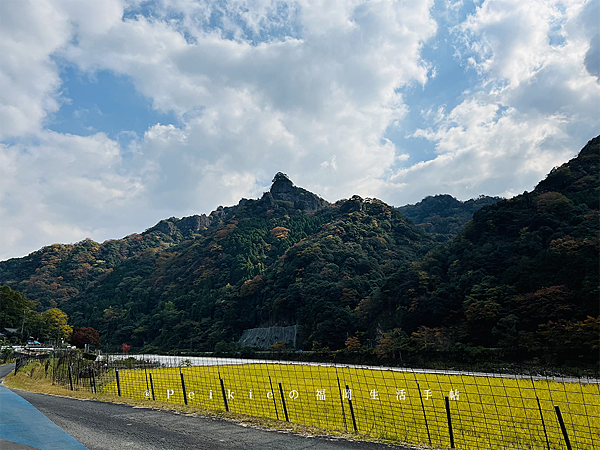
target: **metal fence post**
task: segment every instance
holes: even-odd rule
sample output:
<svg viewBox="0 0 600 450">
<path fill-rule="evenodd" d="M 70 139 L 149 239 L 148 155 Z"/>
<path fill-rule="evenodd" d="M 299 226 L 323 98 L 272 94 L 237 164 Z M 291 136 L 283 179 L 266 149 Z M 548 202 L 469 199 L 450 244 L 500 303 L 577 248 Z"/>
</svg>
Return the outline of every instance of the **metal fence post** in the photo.
<svg viewBox="0 0 600 450">
<path fill-rule="evenodd" d="M 68 375 L 70 386 L 70 390 L 72 391 L 74 390 L 73 383 L 71 367 L 71 365 L 67 362 Z"/>
<path fill-rule="evenodd" d="M 227 412 L 229 412 L 229 408 L 226 396 L 223 379 L 219 377 L 224 403 L 225 408 Z"/>
<path fill-rule="evenodd" d="M 285 417 L 286 421 L 289 422 L 288 414 L 286 405 L 283 391 L 281 383 L 278 383 L 283 406 Z"/>
<path fill-rule="evenodd" d="M 345 410 L 343 402 L 343 397 L 339 377 L 337 377 L 338 386 L 340 398 L 341 407 L 342 409 L 343 421 L 345 429 L 347 430 L 347 425 L 345 415 Z"/>
<path fill-rule="evenodd" d="M 279 420 L 278 411 L 275 398 L 272 382 L 271 378 L 269 375 L 269 380 L 271 389 L 271 393 L 273 396 L 273 401 L 275 409 L 277 420 Z"/>
<path fill-rule="evenodd" d="M 118 396 L 121 396 L 121 389 L 120 382 L 119 373 L 118 369 L 115 369 L 116 376 L 116 380 L 118 392 Z"/>
<path fill-rule="evenodd" d="M 423 400 L 421 392 L 419 383 L 417 381 L 417 385 L 421 403 L 427 432 L 428 436 L 429 443 L 431 446 L 431 438 L 429 429 Z M 416 375 L 415 378 L 416 380 Z"/>
<path fill-rule="evenodd" d="M 349 407 L 351 414 L 354 430 L 356 432 L 358 432 L 356 421 L 351 398 L 351 391 L 348 385 L 346 383 L 346 392 L 349 404 Z"/>
<path fill-rule="evenodd" d="M 539 399 L 536 394 L 536 399 L 538 407 L 538 411 L 539 410 L 542 423 L 542 425 L 546 441 L 548 450 L 550 450 L 550 445 L 548 437 L 544 419 L 541 406 Z"/>
<path fill-rule="evenodd" d="M 91 369 L 91 382 L 94 383 L 90 386 L 93 393 L 97 393 L 96 381 L 95 376 L 95 368 L 92 364 Z"/>
<path fill-rule="evenodd" d="M 185 385 L 184 376 L 182 372 L 180 372 L 181 382 L 183 394 L 184 401 L 185 405 L 188 405 L 187 395 L 186 393 L 186 389 Z"/>
<path fill-rule="evenodd" d="M 150 373 L 149 375 L 150 387 L 152 395 L 153 402 L 155 400 L 155 396 L 153 384 L 152 374 Z"/>
<path fill-rule="evenodd" d="M 450 408 L 449 401 L 449 397 L 445 395 L 445 404 L 447 416 L 448 426 L 449 430 L 450 444 L 450 448 L 455 448 L 454 441 L 453 431 L 452 426 Z"/>
<path fill-rule="evenodd" d="M 554 405 L 555 411 L 560 425 L 565 442 L 568 450 L 572 450 L 572 449 L 567 432 L 565 425 L 560 409 L 558 405 Z"/>
</svg>

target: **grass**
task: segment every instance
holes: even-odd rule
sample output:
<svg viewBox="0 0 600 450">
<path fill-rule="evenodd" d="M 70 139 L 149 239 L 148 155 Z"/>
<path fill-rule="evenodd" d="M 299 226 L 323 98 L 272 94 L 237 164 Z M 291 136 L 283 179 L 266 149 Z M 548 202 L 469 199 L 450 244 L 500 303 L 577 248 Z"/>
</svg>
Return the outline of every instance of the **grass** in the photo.
<svg viewBox="0 0 600 450">
<path fill-rule="evenodd" d="M 402 372 L 383 370 L 269 363 L 195 367 L 163 368 L 148 370 L 121 370 L 119 376 L 122 396 L 139 400 L 152 399 L 171 404 L 184 404 L 184 386 L 188 405 L 210 410 L 225 409 L 225 398 L 230 411 L 251 416 L 285 420 L 285 411 L 290 421 L 329 430 L 353 431 L 352 411 L 358 431 L 362 435 L 394 442 L 405 442 L 450 448 L 450 439 L 445 401 L 448 395 L 455 444 L 456 448 L 483 449 L 566 449 L 553 405 L 559 405 L 573 449 L 600 449 L 600 393 L 598 384 L 571 383 L 540 380 Z M 116 395 L 117 391 L 115 375 L 105 381 L 104 391 Z M 351 388 L 352 412 L 348 400 L 344 398 L 346 384 Z"/>
<path fill-rule="evenodd" d="M 275 363 L 119 370 L 118 374 L 121 393 L 119 398 L 115 371 L 110 371 L 97 380 L 97 394 L 90 393 L 89 378 L 74 384 L 74 392 L 52 383 L 38 362 L 7 378 L 8 386 L 39 392 L 108 401 L 116 400 L 137 406 L 163 407 L 189 413 L 220 416 L 257 425 L 307 434 L 334 434 L 391 443 L 407 443 L 445 448 L 451 447 L 445 399 L 447 395 L 456 449 L 566 449 L 554 406 L 559 405 L 573 449 L 600 449 L 600 385 L 593 384 L 465 375 L 429 374 L 372 369 Z M 350 389 L 351 410 L 345 389 L 347 384 Z M 354 434 L 354 422 L 359 432 Z"/>
<path fill-rule="evenodd" d="M 241 424 L 262 429 L 269 429 L 306 436 L 325 436 L 329 438 L 352 440 L 366 440 L 384 443 L 392 443 L 385 439 L 374 439 L 367 436 L 321 428 L 300 423 L 290 423 L 263 416 L 254 416 L 231 411 L 227 412 L 222 408 L 209 409 L 201 407 L 196 404 L 185 405 L 184 402 L 178 403 L 170 401 L 150 400 L 143 396 L 116 396 L 116 382 L 112 387 L 108 387 L 105 392 L 92 393 L 89 389 L 84 386 L 75 384 L 73 392 L 61 384 L 52 382 L 51 369 L 48 377 L 43 365 L 39 363 L 32 363 L 20 370 L 17 374 L 12 373 L 3 378 L 3 384 L 9 388 L 50 395 L 88 400 L 125 404 L 136 407 L 167 410 L 183 414 L 210 417 L 215 417 Z"/>
</svg>

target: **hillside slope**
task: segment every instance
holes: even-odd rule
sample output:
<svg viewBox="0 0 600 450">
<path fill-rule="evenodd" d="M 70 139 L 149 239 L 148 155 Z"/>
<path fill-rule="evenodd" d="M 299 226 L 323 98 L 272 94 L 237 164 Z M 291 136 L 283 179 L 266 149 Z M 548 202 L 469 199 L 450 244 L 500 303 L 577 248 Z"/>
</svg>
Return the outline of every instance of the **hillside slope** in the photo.
<svg viewBox="0 0 600 450">
<path fill-rule="evenodd" d="M 72 245 L 52 245 L 25 257 L 0 263 L 0 282 L 23 292 L 42 308 L 57 305 L 67 313 L 74 325 L 92 326 L 100 331 L 104 348 L 117 349 L 126 341 L 136 348 L 212 350 L 217 342 L 236 340 L 246 328 L 274 325 L 299 324 L 304 345 L 310 347 L 314 339 L 336 348 L 343 348 L 345 336 L 357 329 L 354 309 L 360 300 L 367 296 L 403 263 L 414 260 L 433 247 L 435 242 L 393 208 L 375 199 L 364 200 L 357 196 L 332 205 L 312 193 L 297 187 L 283 174 L 277 174 L 269 191 L 257 200 L 242 199 L 235 207 L 219 208 L 210 215 L 164 220 L 141 234 L 101 244 L 88 240 Z M 334 320 L 336 327 L 323 326 Z"/>
<path fill-rule="evenodd" d="M 459 234 L 467 223 L 472 219 L 475 212 L 485 206 L 490 205 L 503 199 L 498 197 L 481 196 L 475 199 L 471 199 L 466 201 L 461 201 L 447 194 L 439 194 L 441 195 L 429 196 L 420 202 L 403 206 L 398 208 L 401 213 L 434 237 L 438 242 L 444 242 L 449 240 Z"/>
<path fill-rule="evenodd" d="M 599 325 L 599 210 L 600 136 L 591 140 L 577 157 L 551 172 L 534 190 L 480 209 L 461 234 L 446 245 L 438 247 L 424 258 L 407 265 L 387 280 L 378 295 L 372 295 L 370 307 L 377 317 L 387 318 L 387 327 L 398 327 L 412 335 L 412 342 L 418 350 L 443 351 L 460 348 L 481 346 L 500 349 L 507 355 L 543 357 L 552 360 L 576 359 L 597 362 Z"/>
<path fill-rule="evenodd" d="M 276 174 L 270 190 L 257 200 L 242 199 L 237 206 L 220 207 L 209 215 L 165 219 L 143 233 L 100 244 L 89 240 L 71 245 L 50 245 L 24 258 L 0 262 L 0 283 L 27 294 L 42 309 L 56 305 L 68 313 L 73 326 L 92 326 L 100 331 L 104 350 L 116 350 L 125 342 L 143 351 L 209 351 L 237 340 L 244 329 L 276 325 L 298 325 L 301 349 L 342 349 L 352 337 L 353 349 L 377 345 L 376 354 L 383 358 L 437 358 L 473 360 L 498 357 L 508 360 L 543 358 L 553 362 L 597 363 L 599 323 L 598 312 L 600 139 L 592 139 L 576 158 L 553 170 L 535 189 L 508 200 L 481 199 L 485 204 L 457 236 L 440 244 L 441 229 L 437 236 L 412 223 L 400 211 L 376 199 L 354 197 L 331 204 L 292 183 L 285 174 Z M 441 218 L 463 216 L 465 208 L 446 196 L 435 196 L 406 211 L 417 220 L 428 220 L 433 211 Z"/>
</svg>

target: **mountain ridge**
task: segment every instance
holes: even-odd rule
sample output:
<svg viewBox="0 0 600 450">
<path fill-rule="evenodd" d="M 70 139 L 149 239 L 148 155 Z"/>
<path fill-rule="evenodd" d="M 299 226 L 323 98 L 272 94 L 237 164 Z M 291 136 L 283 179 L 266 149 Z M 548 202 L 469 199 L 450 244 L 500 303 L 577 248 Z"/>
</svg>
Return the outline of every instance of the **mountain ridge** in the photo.
<svg viewBox="0 0 600 450">
<path fill-rule="evenodd" d="M 477 211 L 461 232 L 451 228 L 456 237 L 447 237 L 440 228 L 427 233 L 396 209 L 379 200 L 354 196 L 332 204 L 292 183 L 286 175 L 278 172 L 269 191 L 257 200 L 242 199 L 236 206 L 216 208 L 211 214 L 165 219 L 143 232 L 99 244 L 89 239 L 73 245 L 52 244 L 22 258 L 0 262 L 0 283 L 24 293 L 42 308 L 58 306 L 68 313 L 74 325 L 96 327 L 100 332 L 106 349 L 117 349 L 124 341 L 143 351 L 210 350 L 237 340 L 244 329 L 275 325 L 298 325 L 300 347 L 342 349 L 350 336 L 362 342 L 394 342 L 388 356 L 437 354 L 470 355 L 478 348 L 497 348 L 510 358 L 543 357 L 543 342 L 553 342 L 547 357 L 563 359 L 587 351 L 582 360 L 588 361 L 593 350 L 593 332 L 598 329 L 597 290 L 599 165 L 600 136 L 591 140 L 575 158 L 550 172 L 531 193 L 526 192 L 508 200 L 478 199 L 490 203 Z M 459 205 L 472 208 L 478 200 L 463 202 L 444 195 L 426 198 L 413 213 L 416 221 L 453 218 Z M 568 332 L 580 340 L 578 348 L 551 337 L 550 329 L 559 337 Z M 446 205 L 444 210 L 428 207 L 434 202 Z"/>
</svg>

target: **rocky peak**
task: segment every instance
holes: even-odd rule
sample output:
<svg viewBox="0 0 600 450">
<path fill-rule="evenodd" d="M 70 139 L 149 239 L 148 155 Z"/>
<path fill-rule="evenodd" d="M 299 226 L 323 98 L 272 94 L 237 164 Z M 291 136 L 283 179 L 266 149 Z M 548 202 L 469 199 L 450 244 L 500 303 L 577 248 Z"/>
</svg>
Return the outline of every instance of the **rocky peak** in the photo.
<svg viewBox="0 0 600 450">
<path fill-rule="evenodd" d="M 273 179 L 272 184 L 270 191 L 274 199 L 294 202 L 295 192 L 294 193 L 295 188 L 292 182 L 287 175 L 281 172 L 278 172 Z"/>
<path fill-rule="evenodd" d="M 264 200 L 269 202 L 278 201 L 293 202 L 294 208 L 305 211 L 316 211 L 322 208 L 328 204 L 326 201 L 314 194 L 302 188 L 296 187 L 286 174 L 278 172 L 273 179 L 271 188 L 263 197 Z"/>
</svg>

